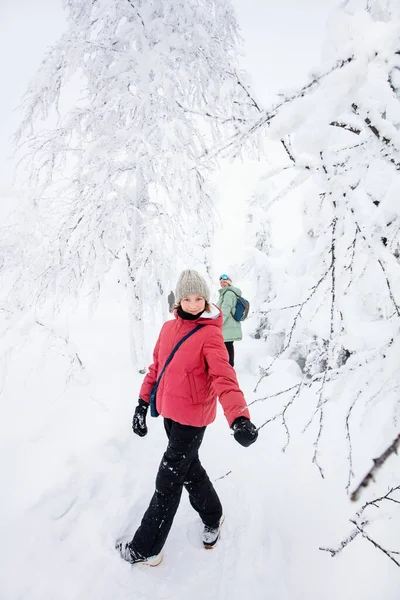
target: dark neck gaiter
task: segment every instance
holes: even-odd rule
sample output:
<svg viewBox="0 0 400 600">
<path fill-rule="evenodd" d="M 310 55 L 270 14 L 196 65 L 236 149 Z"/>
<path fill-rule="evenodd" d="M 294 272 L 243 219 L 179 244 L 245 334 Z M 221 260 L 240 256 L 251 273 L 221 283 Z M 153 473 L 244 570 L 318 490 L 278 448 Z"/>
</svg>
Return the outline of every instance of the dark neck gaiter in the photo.
<svg viewBox="0 0 400 600">
<path fill-rule="evenodd" d="M 203 312 L 203 311 L 195 315 L 193 315 L 184 311 L 180 305 L 177 310 L 177 312 L 178 316 L 185 320 L 195 320 L 199 318 Z"/>
</svg>

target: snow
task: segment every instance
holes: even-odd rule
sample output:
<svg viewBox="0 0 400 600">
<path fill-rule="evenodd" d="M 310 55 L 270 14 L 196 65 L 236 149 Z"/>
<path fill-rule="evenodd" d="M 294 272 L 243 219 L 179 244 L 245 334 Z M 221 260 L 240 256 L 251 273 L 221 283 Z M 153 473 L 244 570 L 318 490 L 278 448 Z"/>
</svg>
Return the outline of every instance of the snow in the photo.
<svg viewBox="0 0 400 600">
<path fill-rule="evenodd" d="M 329 458 L 327 480 L 322 480 L 310 459 L 310 437 L 294 433 L 285 454 L 281 449 L 286 442 L 279 423 L 261 429 L 258 442 L 248 449 L 237 445 L 220 409 L 216 422 L 208 428 L 200 455 L 222 499 L 226 517 L 220 541 L 214 551 L 205 551 L 201 544 L 199 519 L 184 496 L 164 551 L 164 560 L 158 568 L 132 567 L 121 560 L 114 550 L 114 540 L 122 534 L 133 534 L 151 496 L 156 473 L 166 442 L 161 420 L 148 417 L 149 435 L 142 439 L 133 435 L 129 426 L 142 376 L 133 372 L 130 362 L 126 319 L 109 299 L 90 320 L 83 313 L 72 321 L 70 329 L 90 378 L 85 386 L 73 381 L 64 387 L 62 373 L 67 363 L 56 351 L 43 361 L 40 331 L 12 363 L 3 392 L 1 427 L 2 484 L 0 552 L 1 560 L 0 597 L 6 600 L 80 599 L 137 598 L 201 598 L 209 592 L 216 598 L 238 600 L 249 595 L 256 600 L 322 598 L 329 600 L 358 598 L 397 600 L 399 579 L 387 559 L 364 541 L 356 540 L 335 559 L 318 547 L 336 547 L 349 532 L 355 510 L 344 491 L 341 472 Z M 249 403 L 279 388 L 283 376 L 287 387 L 299 381 L 297 366 L 292 361 L 282 362 L 254 394 L 256 357 L 263 342 L 247 338 L 236 346 L 238 378 Z M 280 406 L 277 398 L 252 405 L 252 418 L 259 425 Z M 307 408 L 306 400 L 291 419 L 302 422 Z M 157 332 L 151 324 L 147 324 L 149 350 Z"/>
<path fill-rule="evenodd" d="M 325 247 L 323 217 L 329 221 L 330 210 L 321 210 L 320 221 L 312 216 L 318 209 L 318 189 L 310 183 L 286 194 L 286 178 L 266 177 L 271 162 L 264 160 L 226 165 L 215 180 L 221 191 L 220 226 L 213 249 L 212 275 L 227 271 L 251 301 L 251 315 L 244 324 L 245 340 L 235 345 L 237 375 L 260 433 L 257 443 L 247 449 L 237 445 L 220 409 L 215 423 L 208 428 L 199 454 L 221 498 L 226 516 L 220 541 L 213 551 L 204 551 L 200 538 L 200 524 L 185 493 L 158 568 L 132 567 L 120 559 L 114 549 L 114 541 L 123 534 L 133 534 L 152 495 L 157 468 L 167 443 L 161 420 L 148 417 L 149 435 L 143 439 L 132 435 L 131 422 L 142 377 L 131 361 L 131 325 L 125 289 L 114 271 L 104 277 L 104 287 L 93 313 L 86 298 L 46 319 L 31 309 L 16 328 L 2 329 L 6 321 L 4 306 L 0 306 L 2 332 L 0 362 L 0 565 L 0 600 L 185 599 L 202 600 L 206 595 L 221 600 L 399 600 L 400 570 L 379 550 L 359 535 L 334 557 L 322 548 L 335 550 L 355 530 L 351 521 L 362 506 L 398 480 L 397 456 L 392 456 L 379 473 L 379 480 L 364 491 L 359 502 L 352 504 L 348 494 L 390 442 L 398 428 L 398 384 L 394 379 L 400 348 L 390 318 L 392 306 L 379 300 L 381 273 L 361 258 L 354 269 L 366 277 L 357 284 L 356 292 L 340 299 L 346 325 L 337 340 L 354 353 L 346 364 L 346 377 L 328 382 L 320 399 L 300 369 L 299 359 L 307 348 L 309 375 L 318 377 L 317 362 L 326 358 L 326 350 L 320 343 L 328 328 L 318 300 L 301 315 L 302 335 L 279 356 L 289 321 L 283 309 L 312 287 Z M 286 0 L 277 7 L 256 7 L 256 0 L 236 0 L 248 43 L 246 60 L 257 65 L 256 92 L 268 103 L 281 85 L 271 84 L 270 68 L 278 60 L 272 51 L 259 52 L 259 40 L 264 37 L 274 50 L 281 39 L 274 18 L 280 10 L 296 9 L 282 17 L 289 24 L 282 60 L 282 84 L 295 90 L 303 84 L 324 33 L 314 19 L 326 19 L 329 3 L 306 1 L 313 18 L 306 20 L 296 0 Z M 365 71 L 349 68 L 346 77 L 333 78 L 319 97 L 325 100 L 341 80 L 349 94 L 362 82 L 365 94 L 375 92 L 383 72 L 366 64 L 373 51 L 371 39 L 378 47 L 386 30 L 363 15 L 359 23 L 350 14 L 332 19 L 323 59 L 332 65 L 339 45 L 362 49 Z M 333 96 L 315 116 L 311 133 L 307 129 L 316 100 L 304 99 L 297 111 L 281 113 L 272 127 L 275 138 L 298 127 L 298 169 L 317 164 L 314 154 L 327 136 L 323 127 L 344 100 Z M 365 189 L 382 203 L 374 220 L 362 194 L 353 198 L 366 237 L 369 241 L 397 215 L 398 187 L 389 164 L 375 161 L 364 177 Z M 389 549 L 399 550 L 400 529 L 394 503 L 368 510 L 368 533 Z M 158 298 L 148 302 L 143 313 L 146 363 L 150 363 L 152 347 L 167 311 Z M 169 247 L 162 269 L 168 293 L 179 265 L 171 262 Z M 15 260 L 15 268 L 21 268 L 21 258 L 8 253 L 13 233 L 2 230 L 3 260 Z M 399 287 L 398 263 L 383 254 L 387 271 Z M 265 315 L 271 320 L 267 337 L 251 338 Z M 272 142 L 267 151 L 281 164 L 288 157 Z M 320 415 L 316 407 L 321 399 L 325 425 L 316 448 Z M 370 399 L 366 406 L 359 399 L 360 380 L 368 390 Z M 345 435 L 349 404 L 351 412 L 352 448 Z M 274 204 L 272 222 L 262 220 L 266 203 Z M 391 98 L 388 114 L 395 122 L 400 107 Z M 19 197 L 18 193 L 2 205 L 2 217 Z M 304 223 L 313 226 L 312 236 L 304 240 Z M 394 227 L 389 242 L 393 248 L 399 232 Z M 199 255 L 187 250 L 187 260 L 198 262 Z M 290 402 L 300 382 L 304 385 L 301 395 Z M 265 173 L 261 191 L 255 187 L 261 173 Z M 144 290 L 148 283 L 145 270 L 140 274 Z M 107 148 L 98 149 L 102 160 L 107 160 Z M 29 53 L 29 70 L 38 55 Z M 293 47 L 300 66 L 292 65 Z M 374 253 L 381 257 L 383 249 L 374 245 Z M 256 246 L 253 238 L 264 228 Z M 211 283 L 216 300 L 216 278 Z M 347 2 L 349 10 L 359 2 Z M 296 25 L 304 17 L 304 29 Z M 268 376 L 261 373 L 270 364 Z M 162 247 L 156 260 L 166 253 Z"/>
</svg>

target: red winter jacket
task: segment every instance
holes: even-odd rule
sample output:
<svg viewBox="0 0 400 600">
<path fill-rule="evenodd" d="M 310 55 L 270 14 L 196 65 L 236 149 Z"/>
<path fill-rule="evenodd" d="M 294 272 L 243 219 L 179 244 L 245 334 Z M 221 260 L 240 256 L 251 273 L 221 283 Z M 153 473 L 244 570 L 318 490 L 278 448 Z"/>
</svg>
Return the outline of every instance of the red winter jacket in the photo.
<svg viewBox="0 0 400 600">
<path fill-rule="evenodd" d="M 166 361 L 176 344 L 191 330 L 200 324 L 206 325 L 196 332 L 181 345 L 163 374 L 157 392 L 157 410 L 163 417 L 171 419 L 181 424 L 199 427 L 208 425 L 214 421 L 216 414 L 216 401 L 218 397 L 230 426 L 238 416 L 250 417 L 243 394 L 239 387 L 234 369 L 229 364 L 227 351 L 223 340 L 222 331 L 223 317 L 219 309 L 213 305 L 210 313 L 204 312 L 197 320 L 184 320 L 175 312 L 175 320 L 170 320 L 164 323 L 154 349 L 153 361 L 140 389 L 140 396 L 144 401 L 149 402 L 150 393 Z"/>
</svg>

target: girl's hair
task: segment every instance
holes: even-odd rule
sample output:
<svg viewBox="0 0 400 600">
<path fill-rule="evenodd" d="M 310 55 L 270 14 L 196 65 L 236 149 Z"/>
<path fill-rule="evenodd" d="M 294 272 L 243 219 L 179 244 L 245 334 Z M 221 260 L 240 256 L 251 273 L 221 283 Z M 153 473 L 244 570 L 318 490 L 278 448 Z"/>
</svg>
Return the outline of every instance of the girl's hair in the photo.
<svg viewBox="0 0 400 600">
<path fill-rule="evenodd" d="M 207 300 L 205 300 L 205 308 L 204 310 L 209 313 L 211 312 L 211 307 L 210 303 L 207 302 Z M 179 303 L 175 303 L 173 309 L 174 310 L 178 309 L 181 306 L 179 301 Z"/>
</svg>

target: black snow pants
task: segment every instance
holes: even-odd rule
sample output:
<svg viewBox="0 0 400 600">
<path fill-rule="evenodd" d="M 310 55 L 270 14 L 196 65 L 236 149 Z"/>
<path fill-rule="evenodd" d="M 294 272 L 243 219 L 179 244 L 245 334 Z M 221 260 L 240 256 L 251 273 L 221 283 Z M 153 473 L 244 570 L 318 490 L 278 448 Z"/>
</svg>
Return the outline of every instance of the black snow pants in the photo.
<svg viewBox="0 0 400 600">
<path fill-rule="evenodd" d="M 228 341 L 230 342 L 225 342 L 225 345 L 227 349 L 229 357 L 229 363 L 233 368 L 234 366 L 234 342 L 232 341 Z"/>
<path fill-rule="evenodd" d="M 212 526 L 218 522 L 222 515 L 222 507 L 217 494 L 207 474 L 199 460 L 198 451 L 202 442 L 206 427 L 197 427 L 182 425 L 170 419 L 164 419 L 164 424 L 168 439 L 168 445 L 160 464 L 156 480 L 156 489 L 149 506 L 143 517 L 141 524 L 136 532 L 130 545 L 137 552 L 146 557 L 154 556 L 160 552 L 164 545 L 180 502 L 183 486 L 188 492 L 191 505 L 198 513 L 204 524 Z"/>
</svg>

